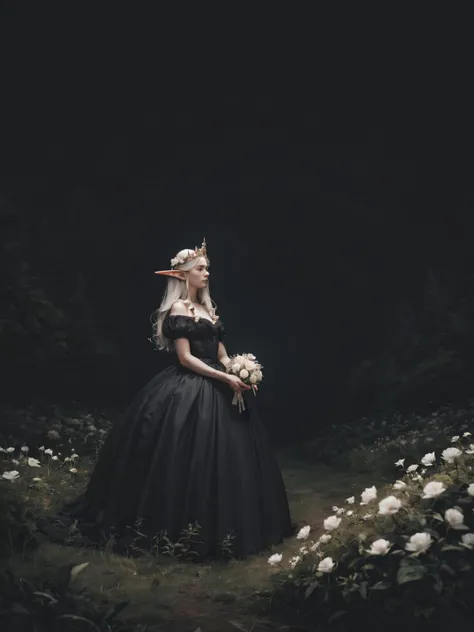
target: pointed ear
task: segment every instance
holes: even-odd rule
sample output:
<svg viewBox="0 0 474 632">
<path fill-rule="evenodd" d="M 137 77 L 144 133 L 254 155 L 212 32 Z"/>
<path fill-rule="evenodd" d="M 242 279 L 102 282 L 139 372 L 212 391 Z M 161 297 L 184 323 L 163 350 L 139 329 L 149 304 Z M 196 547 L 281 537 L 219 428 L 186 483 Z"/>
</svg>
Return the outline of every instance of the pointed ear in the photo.
<svg viewBox="0 0 474 632">
<path fill-rule="evenodd" d="M 162 271 L 155 271 L 155 274 L 159 274 L 160 275 L 173 277 L 182 280 L 186 280 L 186 276 L 184 272 L 180 270 L 164 270 Z"/>
</svg>

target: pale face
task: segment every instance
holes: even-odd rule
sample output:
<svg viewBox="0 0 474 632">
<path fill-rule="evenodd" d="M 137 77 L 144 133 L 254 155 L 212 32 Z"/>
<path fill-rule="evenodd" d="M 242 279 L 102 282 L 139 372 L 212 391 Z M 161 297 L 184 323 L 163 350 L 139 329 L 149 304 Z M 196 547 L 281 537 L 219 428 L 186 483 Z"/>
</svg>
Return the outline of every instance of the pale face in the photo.
<svg viewBox="0 0 474 632">
<path fill-rule="evenodd" d="M 207 287 L 208 283 L 209 273 L 207 262 L 205 257 L 199 257 L 195 265 L 188 271 L 189 285 L 200 289 Z"/>
</svg>

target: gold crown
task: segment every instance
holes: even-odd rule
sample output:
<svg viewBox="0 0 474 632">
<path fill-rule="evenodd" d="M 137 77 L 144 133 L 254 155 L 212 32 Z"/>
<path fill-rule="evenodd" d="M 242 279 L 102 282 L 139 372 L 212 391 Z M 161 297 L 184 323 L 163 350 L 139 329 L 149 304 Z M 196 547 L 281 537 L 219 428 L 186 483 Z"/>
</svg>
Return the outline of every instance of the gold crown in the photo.
<svg viewBox="0 0 474 632">
<path fill-rule="evenodd" d="M 196 245 L 193 252 L 187 254 L 185 257 L 179 257 L 181 258 L 176 257 L 171 259 L 170 263 L 171 265 L 171 269 L 175 269 L 178 265 L 182 265 L 195 258 L 202 256 L 207 257 L 207 253 L 205 237 L 200 248 L 199 249 Z"/>
</svg>

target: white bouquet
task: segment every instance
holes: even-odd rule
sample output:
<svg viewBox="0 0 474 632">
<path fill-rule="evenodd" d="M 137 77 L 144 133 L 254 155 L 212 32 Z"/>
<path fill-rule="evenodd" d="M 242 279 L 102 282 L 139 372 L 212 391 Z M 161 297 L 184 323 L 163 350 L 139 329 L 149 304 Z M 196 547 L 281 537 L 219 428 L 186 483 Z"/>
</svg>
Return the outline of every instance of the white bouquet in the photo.
<svg viewBox="0 0 474 632">
<path fill-rule="evenodd" d="M 249 353 L 243 353 L 231 357 L 226 369 L 228 373 L 238 376 L 244 383 L 252 387 L 252 390 L 255 396 L 258 389 L 258 384 L 263 380 L 262 365 L 258 363 L 255 356 Z M 231 404 L 239 406 L 239 413 L 246 409 L 242 393 L 235 393 Z"/>
</svg>

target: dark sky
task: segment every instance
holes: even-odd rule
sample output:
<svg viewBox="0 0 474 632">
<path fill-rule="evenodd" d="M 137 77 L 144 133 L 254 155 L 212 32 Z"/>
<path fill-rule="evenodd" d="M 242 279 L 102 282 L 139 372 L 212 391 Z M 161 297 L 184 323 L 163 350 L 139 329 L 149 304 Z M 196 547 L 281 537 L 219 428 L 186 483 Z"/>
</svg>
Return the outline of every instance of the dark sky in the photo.
<svg viewBox="0 0 474 632">
<path fill-rule="evenodd" d="M 436 108 L 422 112 L 419 102 L 401 104 L 403 97 L 377 109 L 359 101 L 334 104 L 296 94 L 283 96 L 248 91 L 243 95 L 209 94 L 122 103 L 101 94 L 92 100 L 90 93 L 52 108 L 50 99 L 16 109 L 3 136 L 4 163 L 0 193 L 35 218 L 47 216 L 72 257 L 85 272 L 100 322 L 121 345 L 130 376 L 130 394 L 167 361 L 149 348 L 149 316 L 158 303 L 165 283 L 152 272 L 165 267 L 179 248 L 198 246 L 205 235 L 211 260 L 211 291 L 228 331 L 229 352 L 253 351 L 265 366 L 267 380 L 260 396 L 267 417 L 286 411 L 318 421 L 310 410 L 313 400 L 319 416 L 325 419 L 342 408 L 340 389 L 355 363 L 381 349 L 386 316 L 402 296 L 417 296 L 430 266 L 448 269 L 470 265 L 468 244 L 472 225 L 472 158 L 466 156 L 467 119 Z M 67 283 L 67 270 L 57 270 L 58 282 Z"/>
</svg>

